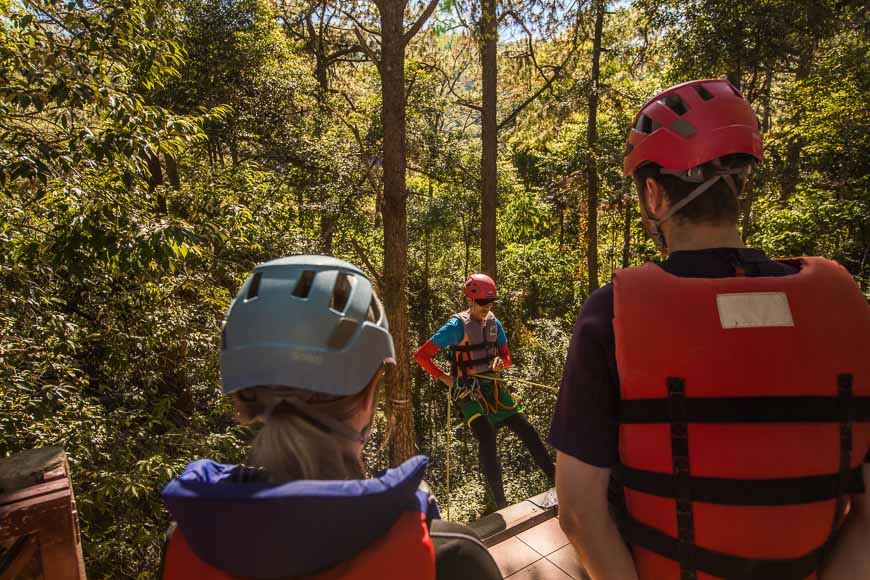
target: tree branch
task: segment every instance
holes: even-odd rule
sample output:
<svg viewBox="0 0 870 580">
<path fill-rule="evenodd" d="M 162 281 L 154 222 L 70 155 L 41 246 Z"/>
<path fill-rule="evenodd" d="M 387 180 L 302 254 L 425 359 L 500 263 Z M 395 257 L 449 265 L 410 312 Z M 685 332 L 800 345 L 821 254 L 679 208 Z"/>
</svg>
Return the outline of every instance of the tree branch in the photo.
<svg viewBox="0 0 870 580">
<path fill-rule="evenodd" d="M 574 25 L 574 35 L 572 39 L 572 45 L 562 62 L 555 68 L 551 77 L 548 79 L 535 61 L 535 66 L 545 79 L 545 83 L 534 93 L 519 105 L 504 119 L 497 125 L 497 133 L 514 121 L 519 114 L 530 104 L 536 100 L 544 91 L 548 90 L 553 83 L 561 74 L 577 50 L 580 45 L 578 32 L 579 16 Z"/>
<path fill-rule="evenodd" d="M 410 41 L 419 31 L 434 11 L 438 4 L 438 0 L 430 0 L 429 4 L 418 19 L 403 36 L 403 44 L 407 45 Z"/>
<path fill-rule="evenodd" d="M 465 65 L 456 77 L 451 79 L 449 75 L 442 69 L 435 64 L 425 63 L 419 63 L 421 67 L 438 72 L 443 76 L 449 93 L 456 99 L 455 104 L 478 111 L 478 112 L 482 110 L 482 106 L 468 101 L 455 92 L 455 86 L 463 72 L 467 69 L 468 64 Z"/>
<path fill-rule="evenodd" d="M 353 31 L 357 38 L 361 48 L 371 61 L 380 69 L 380 63 L 375 53 L 368 44 L 366 40 L 363 36 L 361 31 L 359 27 L 353 26 Z"/>
<path fill-rule="evenodd" d="M 382 290 L 384 286 L 383 278 L 381 272 L 375 268 L 367 254 L 356 239 L 352 238 L 349 238 L 350 243 L 354 250 L 354 252 L 357 256 L 371 273 L 374 278 L 377 285 L 378 292 L 382 297 L 383 293 Z"/>
</svg>

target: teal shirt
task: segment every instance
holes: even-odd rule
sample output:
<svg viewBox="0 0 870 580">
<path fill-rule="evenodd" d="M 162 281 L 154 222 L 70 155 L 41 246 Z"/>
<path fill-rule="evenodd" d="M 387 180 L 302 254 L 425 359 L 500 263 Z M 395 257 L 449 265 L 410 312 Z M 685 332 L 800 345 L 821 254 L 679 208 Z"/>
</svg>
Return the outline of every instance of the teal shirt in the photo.
<svg viewBox="0 0 870 580">
<path fill-rule="evenodd" d="M 431 340 L 442 350 L 458 344 L 464 339 L 464 330 L 462 321 L 456 317 L 452 317 L 432 336 Z M 498 334 L 496 343 L 499 347 L 507 343 L 506 334 L 500 321 L 496 317 L 496 323 Z"/>
</svg>

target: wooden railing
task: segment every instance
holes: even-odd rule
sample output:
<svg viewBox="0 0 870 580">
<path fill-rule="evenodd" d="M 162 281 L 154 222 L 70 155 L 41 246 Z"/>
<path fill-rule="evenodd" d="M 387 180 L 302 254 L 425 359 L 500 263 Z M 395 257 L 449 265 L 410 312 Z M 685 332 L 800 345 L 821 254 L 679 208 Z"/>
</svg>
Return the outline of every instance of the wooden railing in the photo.
<svg viewBox="0 0 870 580">
<path fill-rule="evenodd" d="M 82 554 L 78 520 L 66 456 L 61 448 L 52 447 L 26 451 L 0 460 L 0 580 L 82 580 L 86 578 Z"/>
</svg>

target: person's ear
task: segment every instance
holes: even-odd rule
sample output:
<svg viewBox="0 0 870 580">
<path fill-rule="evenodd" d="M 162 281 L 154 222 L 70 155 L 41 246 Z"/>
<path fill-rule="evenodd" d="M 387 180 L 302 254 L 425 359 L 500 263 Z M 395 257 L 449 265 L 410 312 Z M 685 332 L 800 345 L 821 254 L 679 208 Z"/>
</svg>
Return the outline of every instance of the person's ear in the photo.
<svg viewBox="0 0 870 580">
<path fill-rule="evenodd" d="M 380 368 L 373 376 L 366 388 L 367 391 L 363 402 L 363 406 L 366 412 L 373 412 L 376 402 L 379 385 L 384 375 L 384 369 Z"/>
<path fill-rule="evenodd" d="M 651 177 L 647 177 L 644 183 L 644 189 L 643 194 L 647 209 L 653 219 L 659 219 L 666 214 L 670 206 L 670 203 L 666 192 L 663 186 L 657 181 Z"/>
</svg>

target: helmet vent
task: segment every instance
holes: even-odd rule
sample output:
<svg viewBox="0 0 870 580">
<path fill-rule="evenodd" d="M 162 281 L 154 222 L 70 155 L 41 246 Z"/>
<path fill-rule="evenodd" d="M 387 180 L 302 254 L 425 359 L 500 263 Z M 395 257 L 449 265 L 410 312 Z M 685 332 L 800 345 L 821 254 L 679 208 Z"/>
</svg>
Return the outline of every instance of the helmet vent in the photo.
<svg viewBox="0 0 870 580">
<path fill-rule="evenodd" d="M 649 134 L 660 128 L 660 124 L 646 115 L 640 115 L 636 124 L 635 127 L 636 130 L 642 133 Z"/>
<path fill-rule="evenodd" d="M 678 94 L 673 93 L 664 97 L 661 101 L 664 104 L 680 117 L 690 110 Z"/>
<path fill-rule="evenodd" d="M 315 275 L 314 271 L 307 270 L 302 273 L 292 293 L 292 295 L 298 298 L 307 298 L 311 290 L 313 281 Z"/>
<path fill-rule="evenodd" d="M 729 86 L 733 94 L 737 97 L 741 99 L 743 99 L 742 95 L 733 85 L 729 83 Z"/>
<path fill-rule="evenodd" d="M 339 313 L 343 313 L 346 308 L 352 289 L 356 281 L 353 276 L 345 273 L 338 273 L 333 290 L 330 304 L 330 308 Z"/>
<path fill-rule="evenodd" d="M 714 95 L 709 92 L 703 85 L 694 85 L 693 88 L 703 100 L 707 101 L 713 99 Z"/>
<path fill-rule="evenodd" d="M 370 303 L 367 314 L 367 320 L 370 322 L 377 323 L 381 318 L 381 311 L 379 303 L 375 295 L 373 293 Z"/>
<path fill-rule="evenodd" d="M 329 338 L 327 342 L 328 348 L 332 350 L 339 350 L 345 347 L 356 331 L 358 324 L 355 320 L 348 318 L 342 318 Z"/>
<path fill-rule="evenodd" d="M 687 138 L 694 136 L 697 132 L 693 125 L 685 119 L 676 119 L 671 123 L 670 128 L 682 136 Z"/>
<path fill-rule="evenodd" d="M 252 300 L 257 298 L 261 280 L 262 276 L 262 272 L 258 272 L 254 274 L 248 289 L 246 300 Z"/>
</svg>

